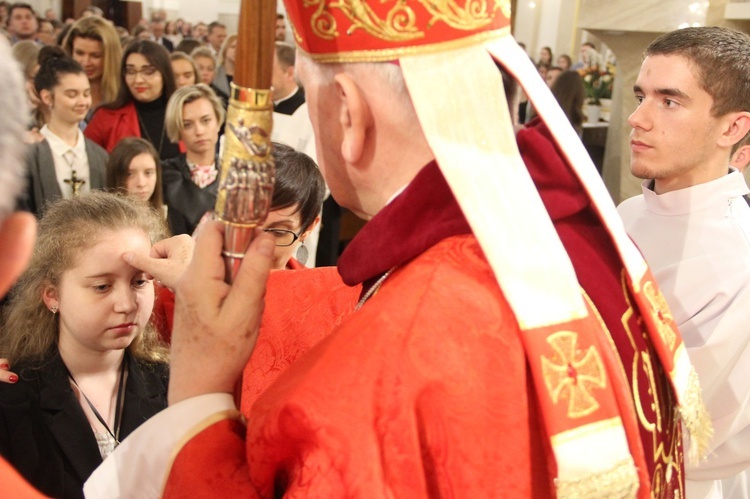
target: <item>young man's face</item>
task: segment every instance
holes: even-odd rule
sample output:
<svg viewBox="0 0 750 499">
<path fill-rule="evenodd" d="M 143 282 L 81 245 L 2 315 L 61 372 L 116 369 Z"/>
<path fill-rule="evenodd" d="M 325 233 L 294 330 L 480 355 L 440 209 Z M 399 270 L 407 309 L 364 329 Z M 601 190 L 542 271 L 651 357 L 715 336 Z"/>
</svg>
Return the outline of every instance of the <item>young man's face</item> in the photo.
<svg viewBox="0 0 750 499">
<path fill-rule="evenodd" d="M 22 40 L 32 39 L 36 34 L 38 27 L 36 18 L 34 14 L 31 10 L 24 8 L 15 8 L 13 11 L 8 22 L 8 30 L 19 39 Z"/>
<path fill-rule="evenodd" d="M 640 104 L 627 120 L 633 128 L 630 135 L 631 171 L 636 177 L 656 180 L 655 189 L 657 193 L 680 189 L 706 181 L 706 173 L 725 166 L 720 165 L 722 152 L 717 143 L 722 131 L 722 119 L 712 116 L 713 99 L 700 85 L 697 78 L 697 71 L 687 59 L 678 55 L 651 55 L 644 60 L 634 88 L 635 96 Z"/>
</svg>

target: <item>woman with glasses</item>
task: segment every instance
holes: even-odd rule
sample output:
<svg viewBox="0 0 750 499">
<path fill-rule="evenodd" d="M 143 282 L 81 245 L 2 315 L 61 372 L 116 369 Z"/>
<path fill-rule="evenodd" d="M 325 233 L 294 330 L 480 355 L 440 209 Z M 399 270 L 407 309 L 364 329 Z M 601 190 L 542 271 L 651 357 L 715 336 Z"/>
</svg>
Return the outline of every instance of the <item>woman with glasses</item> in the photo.
<svg viewBox="0 0 750 499">
<path fill-rule="evenodd" d="M 167 103 L 175 89 L 175 82 L 168 53 L 164 47 L 154 42 L 146 40 L 139 40 L 130 44 L 123 55 L 121 67 L 121 82 L 117 97 L 114 102 L 101 106 L 94 114 L 85 131 L 86 136 L 110 152 L 122 138 L 135 136 L 146 139 L 154 146 L 161 160 L 175 157 L 180 153 L 179 146 L 168 139 L 165 123 Z"/>
</svg>

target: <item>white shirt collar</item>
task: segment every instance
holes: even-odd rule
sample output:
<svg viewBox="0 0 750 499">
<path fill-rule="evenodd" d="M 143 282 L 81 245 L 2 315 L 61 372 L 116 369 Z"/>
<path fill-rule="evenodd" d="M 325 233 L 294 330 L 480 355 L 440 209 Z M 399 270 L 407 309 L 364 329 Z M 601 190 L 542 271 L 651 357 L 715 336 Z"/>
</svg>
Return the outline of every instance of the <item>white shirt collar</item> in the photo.
<svg viewBox="0 0 750 499">
<path fill-rule="evenodd" d="M 728 199 L 742 196 L 750 192 L 743 176 L 735 167 L 729 167 L 729 173 L 712 181 L 657 195 L 651 188 L 653 180 L 645 180 L 642 184 L 642 190 L 647 209 L 653 213 L 660 215 L 680 215 L 701 210 L 719 204 L 726 204 Z"/>
<path fill-rule="evenodd" d="M 40 134 L 45 137 L 52 151 L 53 155 L 62 156 L 68 151 L 72 150 L 76 158 L 82 158 L 86 156 L 85 145 L 85 140 L 81 130 L 77 128 L 77 138 L 75 147 L 71 147 L 47 127 L 46 123 L 40 130 Z"/>
</svg>

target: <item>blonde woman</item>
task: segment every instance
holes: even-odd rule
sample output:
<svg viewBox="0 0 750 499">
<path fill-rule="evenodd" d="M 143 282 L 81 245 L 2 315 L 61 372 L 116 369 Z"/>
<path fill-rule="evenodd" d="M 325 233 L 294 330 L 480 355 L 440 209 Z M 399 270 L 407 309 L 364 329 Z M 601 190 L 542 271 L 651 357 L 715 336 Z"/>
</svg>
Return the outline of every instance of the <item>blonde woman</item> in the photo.
<svg viewBox="0 0 750 499">
<path fill-rule="evenodd" d="M 81 19 L 74 24 L 63 41 L 63 47 L 68 54 L 82 66 L 89 80 L 91 87 L 92 107 L 85 121 L 89 121 L 94 111 L 102 104 L 113 102 L 116 99 L 119 87 L 119 74 L 122 57 L 122 50 L 119 37 L 114 26 L 104 19 L 97 17 L 87 17 Z"/>
<path fill-rule="evenodd" d="M 184 145 L 186 152 L 176 157 L 162 162 L 162 178 L 164 189 L 164 201 L 168 208 L 168 218 L 170 230 L 174 234 L 192 234 L 205 213 L 212 210 L 215 203 L 219 182 L 216 153 L 219 136 L 219 130 L 225 119 L 225 111 L 221 101 L 207 85 L 200 84 L 178 89 L 171 98 L 167 106 L 165 121 L 168 138 L 174 143 L 180 142 Z"/>
</svg>

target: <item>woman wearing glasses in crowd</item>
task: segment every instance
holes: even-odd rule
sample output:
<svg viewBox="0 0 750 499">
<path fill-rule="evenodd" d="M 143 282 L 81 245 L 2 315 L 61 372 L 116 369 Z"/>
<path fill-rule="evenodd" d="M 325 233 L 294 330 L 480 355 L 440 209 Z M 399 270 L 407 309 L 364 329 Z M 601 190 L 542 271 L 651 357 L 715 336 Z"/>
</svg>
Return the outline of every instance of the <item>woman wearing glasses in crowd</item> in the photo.
<svg viewBox="0 0 750 499">
<path fill-rule="evenodd" d="M 176 88 L 168 52 L 159 44 L 146 40 L 139 40 L 130 44 L 124 53 L 121 66 L 121 83 L 117 97 L 114 102 L 101 106 L 94 114 L 85 131 L 86 136 L 111 152 L 122 138 L 135 136 L 146 139 L 154 146 L 162 160 L 175 157 L 180 153 L 178 144 L 170 142 L 165 125 L 166 104 Z"/>
<path fill-rule="evenodd" d="M 119 85 L 119 70 L 122 58 L 122 50 L 118 34 L 113 26 L 107 21 L 99 17 L 92 16 L 80 19 L 72 27 L 64 39 L 63 47 L 68 54 L 82 66 L 90 82 L 92 102 L 91 109 L 85 121 L 89 122 L 94 112 L 101 104 L 113 102 L 117 96 Z"/>
</svg>

